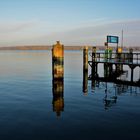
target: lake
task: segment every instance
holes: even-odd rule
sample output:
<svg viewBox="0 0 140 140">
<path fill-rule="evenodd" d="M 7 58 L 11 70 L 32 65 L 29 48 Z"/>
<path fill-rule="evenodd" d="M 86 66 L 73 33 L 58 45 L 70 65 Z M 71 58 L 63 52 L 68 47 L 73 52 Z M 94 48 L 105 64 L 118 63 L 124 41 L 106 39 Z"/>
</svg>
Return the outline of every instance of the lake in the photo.
<svg viewBox="0 0 140 140">
<path fill-rule="evenodd" d="M 136 140 L 140 139 L 140 88 L 124 85 L 118 85 L 113 83 L 97 82 L 93 83 L 88 80 L 88 92 L 83 92 L 83 51 L 65 51 L 64 60 L 64 83 L 58 83 L 60 90 L 59 91 L 62 96 L 54 95 L 55 88 L 52 83 L 52 55 L 51 51 L 30 51 L 0 51 L 0 139 L 3 140 L 15 139 L 22 140 L 22 139 L 37 140 L 72 139 L 89 140 L 104 139 L 117 140 L 119 139 Z M 138 67 L 133 78 L 137 80 L 140 76 Z M 128 67 L 125 68 L 128 69 L 128 75 L 124 78 L 130 79 L 129 75 L 130 71 Z M 100 75 L 104 74 L 100 65 Z M 91 71 L 89 66 L 89 73 Z"/>
</svg>

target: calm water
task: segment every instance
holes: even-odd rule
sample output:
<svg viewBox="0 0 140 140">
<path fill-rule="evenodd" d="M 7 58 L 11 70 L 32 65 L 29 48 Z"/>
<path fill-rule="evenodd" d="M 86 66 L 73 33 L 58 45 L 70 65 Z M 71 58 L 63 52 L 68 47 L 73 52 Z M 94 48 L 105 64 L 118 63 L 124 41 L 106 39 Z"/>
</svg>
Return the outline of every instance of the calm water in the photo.
<svg viewBox="0 0 140 140">
<path fill-rule="evenodd" d="M 82 57 L 82 52 L 78 51 L 65 51 L 65 61 L 64 68 L 65 66 L 64 82 L 63 89 L 61 87 L 62 97 L 54 97 L 52 81 L 52 70 L 51 51 L 1 51 L 0 54 L 0 140 L 8 139 L 19 140 L 25 139 L 34 140 L 46 140 L 59 138 L 64 139 L 78 139 L 82 140 L 99 139 L 125 139 L 136 140 L 140 139 L 140 88 L 113 84 L 109 83 L 95 83 L 95 87 L 92 87 L 91 81 L 88 81 L 88 92 L 83 94 L 82 89 L 83 84 Z M 139 76 L 139 69 L 136 69 L 136 74 L 134 77 L 136 80 Z M 100 68 L 100 73 L 102 76 L 102 68 Z M 124 75 L 125 78 L 131 78 Z M 58 102 L 55 100 L 58 99 Z"/>
</svg>

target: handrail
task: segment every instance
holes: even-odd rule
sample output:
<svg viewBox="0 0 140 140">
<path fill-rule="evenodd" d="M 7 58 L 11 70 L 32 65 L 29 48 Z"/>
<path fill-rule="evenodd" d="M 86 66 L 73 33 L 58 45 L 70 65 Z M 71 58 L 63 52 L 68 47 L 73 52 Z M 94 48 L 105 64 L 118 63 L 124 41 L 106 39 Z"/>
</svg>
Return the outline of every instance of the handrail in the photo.
<svg viewBox="0 0 140 140">
<path fill-rule="evenodd" d="M 95 52 L 90 52 L 89 54 L 93 60 L 94 59 L 95 59 L 99 61 L 104 59 L 105 60 L 113 60 L 123 62 L 128 62 L 126 61 L 133 63 L 134 62 L 138 64 L 140 64 L 140 53 L 128 53 L 130 52 L 116 53 L 112 52 L 112 53 L 103 52 L 99 52 L 93 53 Z"/>
</svg>

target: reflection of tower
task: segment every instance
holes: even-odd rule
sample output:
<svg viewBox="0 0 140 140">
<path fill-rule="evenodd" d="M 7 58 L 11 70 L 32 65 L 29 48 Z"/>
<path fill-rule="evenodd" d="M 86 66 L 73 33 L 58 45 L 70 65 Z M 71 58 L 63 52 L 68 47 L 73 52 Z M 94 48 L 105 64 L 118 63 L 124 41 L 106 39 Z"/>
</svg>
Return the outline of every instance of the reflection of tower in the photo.
<svg viewBox="0 0 140 140">
<path fill-rule="evenodd" d="M 52 81 L 53 87 L 53 102 L 52 100 L 53 106 L 53 112 L 54 110 L 57 114 L 57 116 L 60 116 L 61 111 L 65 110 L 64 109 L 64 101 L 63 96 L 64 86 L 63 82 L 64 72 L 64 66 L 63 68 L 64 60 L 64 49 L 63 44 L 62 46 L 58 40 L 57 43 L 57 44 L 53 46 L 52 53 L 52 71 L 53 83 Z"/>
</svg>

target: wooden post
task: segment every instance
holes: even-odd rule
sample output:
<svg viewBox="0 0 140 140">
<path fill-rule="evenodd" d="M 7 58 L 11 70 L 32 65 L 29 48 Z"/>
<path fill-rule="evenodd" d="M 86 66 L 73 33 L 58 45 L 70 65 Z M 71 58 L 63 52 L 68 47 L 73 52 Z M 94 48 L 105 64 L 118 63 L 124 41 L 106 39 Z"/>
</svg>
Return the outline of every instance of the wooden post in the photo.
<svg viewBox="0 0 140 140">
<path fill-rule="evenodd" d="M 53 89 L 53 102 L 52 100 L 53 107 L 53 111 L 55 111 L 58 117 L 59 116 L 60 116 L 62 110 L 63 112 L 64 108 L 64 103 L 63 94 L 64 86 L 63 82 L 64 72 L 64 46 L 59 43 L 61 42 L 57 41 L 56 45 L 53 45 L 52 52 L 52 73 L 53 81 L 52 79 Z"/>
<path fill-rule="evenodd" d="M 122 62 L 123 60 L 123 56 L 122 51 L 123 51 L 121 47 L 117 47 L 116 56 L 118 62 Z M 117 73 L 123 72 L 123 65 L 121 64 L 117 64 L 116 67 L 116 72 L 119 72 Z"/>
<path fill-rule="evenodd" d="M 53 45 L 52 54 L 52 68 L 53 78 L 56 79 L 63 79 L 64 71 L 64 46 L 60 44 L 60 43 L 58 40 L 56 45 Z"/>
<path fill-rule="evenodd" d="M 109 68 L 107 63 L 104 63 L 104 76 L 105 78 L 109 77 Z"/>
<path fill-rule="evenodd" d="M 131 82 L 133 82 L 134 69 L 135 68 L 131 68 Z"/>
<path fill-rule="evenodd" d="M 129 65 L 129 66 L 131 70 L 131 82 L 133 82 L 133 80 L 134 70 L 136 66 L 135 66 L 132 64 Z"/>
<path fill-rule="evenodd" d="M 85 94 L 88 90 L 88 47 L 84 47 L 83 52 L 83 91 Z"/>
</svg>

